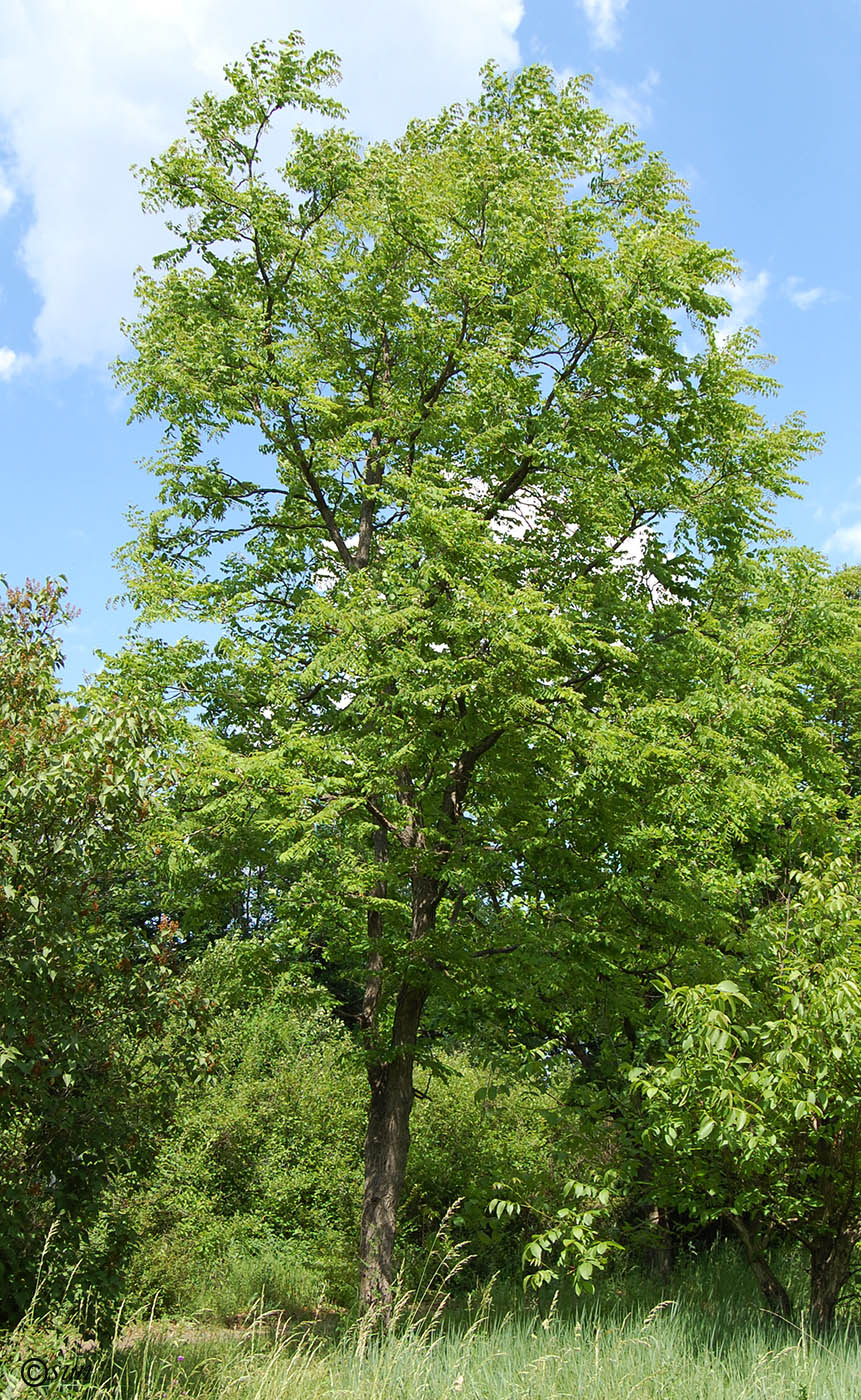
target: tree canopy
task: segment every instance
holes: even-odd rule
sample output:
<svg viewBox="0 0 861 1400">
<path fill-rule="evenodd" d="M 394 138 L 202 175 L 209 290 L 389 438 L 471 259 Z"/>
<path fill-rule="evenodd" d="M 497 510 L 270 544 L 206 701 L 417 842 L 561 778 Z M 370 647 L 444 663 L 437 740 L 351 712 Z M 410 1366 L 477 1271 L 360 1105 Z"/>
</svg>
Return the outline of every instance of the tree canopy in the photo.
<svg viewBox="0 0 861 1400">
<path fill-rule="evenodd" d="M 147 620 L 182 617 L 218 623 L 222 641 L 184 650 L 184 683 L 229 754 L 211 800 L 250 793 L 282 874 L 279 917 L 359 987 L 355 1022 L 364 1039 L 370 1088 L 362 1246 L 364 1304 L 388 1309 L 395 1223 L 407 1154 L 414 1064 L 430 1007 L 436 1024 L 477 1000 L 499 1020 L 578 951 L 582 930 L 548 911 L 549 880 L 531 875 L 530 853 L 566 854 L 556 814 L 571 807 L 598 732 L 622 732 L 640 701 L 678 688 L 690 646 L 724 579 L 767 530 L 774 497 L 791 489 L 796 463 L 816 445 L 798 417 L 771 427 L 751 402 L 774 387 L 754 363 L 752 336 L 719 334 L 733 258 L 701 241 L 681 183 L 663 161 L 589 103 L 588 84 L 534 65 L 511 77 L 486 67 L 477 101 L 410 124 L 397 142 L 362 146 L 342 126 L 298 128 L 282 168 L 266 169 L 266 134 L 280 112 L 294 108 L 340 117 L 325 89 L 338 73 L 332 54 L 305 56 L 296 34 L 276 48 L 260 45 L 226 71 L 230 92 L 192 105 L 188 135 L 140 172 L 146 208 L 169 213 L 174 244 L 138 282 L 140 317 L 127 328 L 135 355 L 118 366 L 137 415 L 162 419 L 161 504 L 124 554 L 130 593 Z M 578 857 L 601 885 L 612 840 L 598 831 Z"/>
</svg>

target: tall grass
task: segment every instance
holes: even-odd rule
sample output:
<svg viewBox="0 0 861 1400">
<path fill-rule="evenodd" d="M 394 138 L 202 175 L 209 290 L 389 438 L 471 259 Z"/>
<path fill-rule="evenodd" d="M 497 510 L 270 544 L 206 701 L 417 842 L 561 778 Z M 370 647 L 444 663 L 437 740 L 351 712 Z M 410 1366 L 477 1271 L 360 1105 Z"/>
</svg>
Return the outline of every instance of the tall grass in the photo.
<svg viewBox="0 0 861 1400">
<path fill-rule="evenodd" d="M 452 1311 L 444 1259 L 416 1294 L 399 1296 L 394 1326 L 384 1336 L 368 1323 L 345 1321 L 337 1337 L 326 1336 L 311 1325 L 271 1318 L 261 1309 L 245 1328 L 233 1332 L 194 1322 L 144 1327 L 131 1342 L 121 1327 L 84 1385 L 54 1380 L 40 1392 L 49 1400 L 76 1393 L 80 1400 L 350 1400 L 575 1400 L 844 1400 L 861 1400 L 861 1342 L 852 1323 L 824 1343 L 811 1338 L 803 1321 L 789 1329 L 762 1311 L 733 1252 L 724 1247 L 687 1264 L 664 1297 L 655 1281 L 633 1271 L 607 1278 L 594 1298 L 571 1307 L 558 1297 L 539 1307 L 498 1289 L 477 1294 Z M 3 1400 L 36 1399 L 9 1363 Z"/>
</svg>

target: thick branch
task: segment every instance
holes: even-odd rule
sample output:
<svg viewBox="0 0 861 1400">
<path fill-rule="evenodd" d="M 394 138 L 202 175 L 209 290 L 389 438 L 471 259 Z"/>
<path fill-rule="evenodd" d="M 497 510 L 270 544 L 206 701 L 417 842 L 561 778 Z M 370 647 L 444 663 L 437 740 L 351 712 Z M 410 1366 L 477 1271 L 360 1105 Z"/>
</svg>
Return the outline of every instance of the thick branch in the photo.
<svg viewBox="0 0 861 1400">
<path fill-rule="evenodd" d="M 497 743 L 504 731 L 500 728 L 492 731 L 480 741 L 462 753 L 451 770 L 442 801 L 442 812 L 451 822 L 456 822 L 461 818 L 463 804 L 473 772 L 479 759 Z"/>
<path fill-rule="evenodd" d="M 579 340 L 574 354 L 563 370 L 559 373 L 534 420 L 532 431 L 527 437 L 527 445 L 521 454 L 519 464 L 497 490 L 492 501 L 485 508 L 483 513 L 488 520 L 493 519 L 501 506 L 515 494 L 535 466 L 536 451 L 532 445 L 535 430 L 542 416 L 552 405 L 560 387 L 570 379 L 595 340 L 597 330 L 593 330 L 589 335 Z"/>
<path fill-rule="evenodd" d="M 346 568 L 353 572 L 356 566 L 354 559 L 339 529 L 333 512 L 327 501 L 309 460 L 300 443 L 295 425 L 290 417 L 285 417 L 285 425 L 292 444 L 294 458 L 310 491 L 315 504 L 329 536 Z M 271 434 L 267 430 L 267 436 L 271 438 Z"/>
<path fill-rule="evenodd" d="M 378 906 L 369 908 L 367 918 L 368 948 L 367 975 L 359 1021 L 360 1027 L 366 1034 L 373 1036 L 377 1029 L 379 1005 L 382 993 L 383 962 L 381 949 L 382 927 L 382 912 Z M 388 858 L 386 831 L 376 830 L 373 840 L 375 860 L 382 870 Z M 387 894 L 387 883 L 381 873 L 372 890 L 372 899 L 383 900 Z"/>
</svg>

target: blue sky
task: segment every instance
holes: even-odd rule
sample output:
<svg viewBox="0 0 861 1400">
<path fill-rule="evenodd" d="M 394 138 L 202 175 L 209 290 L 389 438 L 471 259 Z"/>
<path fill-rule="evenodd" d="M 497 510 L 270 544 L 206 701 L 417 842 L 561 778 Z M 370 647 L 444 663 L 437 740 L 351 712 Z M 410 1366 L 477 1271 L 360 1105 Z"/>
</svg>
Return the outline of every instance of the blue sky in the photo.
<svg viewBox="0 0 861 1400">
<path fill-rule="evenodd" d="M 0 12 L 0 414 L 2 418 L 0 570 L 11 582 L 66 573 L 80 616 L 67 636 L 67 684 L 94 668 L 93 647 L 116 648 L 130 614 L 105 604 L 122 589 L 111 555 L 129 534 L 124 511 L 153 501 L 153 482 L 136 464 L 156 448 L 156 426 L 126 424 L 127 407 L 105 367 L 124 348 L 119 322 L 133 313 L 132 272 L 166 242 L 158 220 L 141 216 L 129 164 L 149 158 L 179 133 L 190 98 L 218 82 L 221 66 L 257 40 L 301 29 L 311 44 L 340 52 L 353 126 L 366 138 L 396 135 L 405 120 L 475 92 L 477 69 L 490 56 L 508 68 L 539 60 L 561 71 L 594 73 L 596 102 L 627 121 L 687 179 L 705 238 L 736 251 L 744 273 L 732 292 L 735 323 L 756 325 L 784 388 L 770 413 L 804 409 L 811 427 L 826 432 L 826 450 L 807 465 L 804 500 L 782 505 L 779 518 L 799 542 L 824 551 L 834 565 L 861 560 L 861 399 L 858 355 L 861 91 L 861 0 L 747 0 L 708 6 L 677 0 L 366 0 L 360 7 L 337 0 L 68 0 L 4 0 Z"/>
</svg>

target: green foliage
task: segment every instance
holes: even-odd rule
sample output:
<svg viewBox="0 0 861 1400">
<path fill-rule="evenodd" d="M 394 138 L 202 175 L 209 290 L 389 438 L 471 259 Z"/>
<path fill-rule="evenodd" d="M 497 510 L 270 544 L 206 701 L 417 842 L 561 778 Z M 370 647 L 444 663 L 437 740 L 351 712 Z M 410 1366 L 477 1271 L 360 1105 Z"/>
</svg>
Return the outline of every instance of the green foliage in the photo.
<svg viewBox="0 0 861 1400">
<path fill-rule="evenodd" d="M 518 863 L 588 752 L 610 678 L 623 704 L 668 630 L 682 628 L 711 553 L 730 559 L 761 531 L 771 493 L 789 489 L 792 466 L 815 442 L 796 420 L 771 430 L 748 401 L 771 383 L 755 374 L 746 336 L 718 344 L 714 322 L 727 308 L 712 286 L 732 273 L 732 259 L 697 240 L 681 186 L 664 164 L 590 105 L 582 79 L 555 86 L 548 70 L 533 66 L 510 80 L 488 68 L 478 103 L 410 126 L 399 144 L 360 148 L 341 131 L 298 131 L 279 186 L 266 180 L 262 156 L 271 113 L 291 99 L 275 72 L 303 73 L 295 101 L 309 101 L 296 36 L 279 51 L 257 50 L 228 74 L 236 96 L 194 106 L 188 136 L 148 167 L 142 179 L 149 208 L 179 211 L 181 247 L 140 283 L 141 317 L 128 331 L 137 356 L 119 367 L 138 415 L 159 414 L 167 431 L 158 463 L 162 505 L 125 553 L 130 592 L 146 618 L 182 615 L 216 621 L 226 634 L 210 656 L 185 654 L 185 685 L 224 740 L 223 785 L 198 814 L 202 848 L 249 799 L 269 837 L 285 887 L 275 905 L 299 936 L 320 939 L 334 963 L 358 981 L 365 977 L 370 899 L 376 900 L 381 1030 L 407 974 L 450 1005 L 472 988 L 500 995 L 500 960 L 476 961 L 488 945 L 515 946 L 514 977 L 557 961 L 533 893 L 517 879 Z M 252 424 L 265 457 L 240 478 L 203 456 L 207 441 Z M 410 929 L 416 880 L 432 879 L 435 926 L 417 950 Z M 152 683 L 163 689 L 171 668 L 161 649 L 150 654 Z M 678 319 L 694 324 L 703 348 L 685 354 Z M 385 896 L 373 840 L 386 844 Z"/>
<path fill-rule="evenodd" d="M 401 1224 L 401 1247 L 409 1278 L 415 1276 L 423 1264 L 426 1247 L 453 1206 L 457 1205 L 451 1220 L 453 1240 L 462 1245 L 471 1262 L 459 1274 L 460 1286 L 494 1273 L 515 1278 L 521 1249 L 534 1218 L 528 1212 L 516 1220 L 487 1211 L 499 1179 L 516 1180 L 526 1195 L 547 1198 L 570 1165 L 570 1154 L 556 1141 L 547 1116 L 553 1102 L 548 1094 L 470 1059 L 468 1053 L 442 1054 L 439 1069 L 445 1073 L 431 1078 L 426 1095 L 417 1101 L 411 1126 L 412 1138 Z"/>
<path fill-rule="evenodd" d="M 548 1266 L 548 1245 L 564 1250 L 566 1223 L 578 1223 L 580 1244 L 631 1238 L 652 1207 L 674 1212 L 679 1230 L 721 1218 L 739 1223 L 762 1264 L 766 1246 L 790 1233 L 821 1255 L 854 1232 L 850 1179 L 856 1161 L 854 1063 L 840 1082 L 842 1043 L 829 1048 L 839 1025 L 851 1027 L 855 953 L 849 932 L 854 910 L 857 787 L 855 747 L 859 720 L 857 576 L 852 572 L 829 579 L 823 561 L 809 552 L 782 548 L 710 574 L 710 600 L 692 604 L 690 629 L 669 639 L 665 668 L 643 668 L 646 686 L 616 725 L 595 725 L 593 752 L 556 811 L 556 826 L 531 855 L 551 919 L 568 920 L 582 932 L 576 955 L 555 973 L 558 992 L 570 988 L 570 1006 L 544 1012 L 549 1054 L 570 1064 L 569 1107 L 558 1118 L 581 1131 L 585 1186 L 602 1162 L 616 1171 L 625 1209 L 590 1236 L 595 1224 L 566 1201 L 563 1216 L 533 1242 L 532 1262 Z M 806 1031 L 793 1021 L 784 977 L 804 987 L 799 1006 L 814 1020 Z M 837 1115 L 809 1112 L 820 1074 Z M 836 919 L 843 900 L 843 941 L 827 943 L 823 919 Z M 816 887 L 825 915 L 807 909 Z M 835 962 L 823 961 L 826 943 Z"/>
<path fill-rule="evenodd" d="M 606 1266 L 613 1251 L 622 1247 L 617 1242 L 606 1237 L 619 1206 L 616 1192 L 617 1174 L 609 1170 L 602 1181 L 585 1182 L 570 1180 L 565 1183 L 562 1194 L 568 1204 L 557 1207 L 551 1219 L 528 1243 L 523 1252 L 524 1286 L 539 1289 L 566 1276 L 571 1279 L 575 1293 L 590 1292 L 594 1289 L 593 1276 Z M 498 1200 L 497 1208 L 511 1204 Z"/>
<path fill-rule="evenodd" d="M 111 909 L 112 892 L 130 863 L 133 832 L 148 814 L 158 770 L 159 727 L 153 713 L 84 691 L 74 703 L 61 697 L 54 672 L 60 657 L 57 629 L 68 617 L 61 584 L 8 589 L 0 614 L 0 986 L 0 1313 L 13 1321 L 29 1304 L 45 1244 L 51 1239 L 42 1268 L 43 1301 L 108 1285 L 116 1243 L 106 1235 L 97 1249 L 88 1250 L 87 1239 L 105 1183 L 145 1155 L 153 1108 L 161 1096 L 157 1062 L 143 1044 L 165 1006 L 172 974 L 173 932 L 167 925 L 142 931 L 125 927 Z"/>
<path fill-rule="evenodd" d="M 268 1305 L 295 1311 L 310 1308 L 324 1296 L 338 1305 L 349 1301 L 355 1286 L 354 1248 L 361 1202 L 361 1148 L 367 1086 L 357 1043 L 331 1014 L 328 998 L 285 960 L 276 943 L 249 941 L 233 936 L 216 942 L 187 972 L 213 1009 L 206 1031 L 206 1052 L 215 1067 L 202 1084 L 185 1086 L 153 1171 L 134 1192 L 127 1225 L 136 1240 L 128 1278 L 138 1301 L 165 1311 L 207 1310 L 224 1319 L 245 1312 L 263 1292 Z M 498 1272 L 514 1274 L 530 1216 L 506 1229 L 490 1220 L 486 1209 L 493 1182 L 507 1171 L 545 1194 L 563 1167 L 543 1115 L 548 1103 L 533 1091 L 507 1083 L 461 1054 L 444 1055 L 413 1117 L 413 1145 L 403 1207 L 401 1257 L 408 1280 L 418 1278 L 442 1221 L 449 1214 L 454 1238 L 471 1258 L 460 1284 Z"/>
<path fill-rule="evenodd" d="M 809 1251 L 811 1308 L 816 1326 L 827 1330 L 850 1274 L 854 1247 L 861 1234 L 861 1209 L 857 1195 L 859 1065 L 853 1056 L 858 1027 L 858 793 L 856 747 L 859 719 L 857 573 L 851 570 L 830 580 L 810 573 L 803 555 L 783 558 L 783 569 L 766 578 L 746 611 L 744 631 L 764 653 L 770 667 L 760 686 L 772 735 L 757 737 L 763 753 L 772 745 L 781 763 L 777 782 L 757 788 L 754 762 L 749 772 L 748 801 L 755 817 L 744 843 L 736 843 L 737 905 L 714 957 L 663 970 L 653 984 L 659 995 L 634 1056 L 622 1054 L 637 1101 L 633 1107 L 663 1195 L 699 1220 L 723 1216 L 735 1223 L 761 1263 L 764 1241 L 789 1234 Z"/>
<path fill-rule="evenodd" d="M 180 1094 L 175 1118 L 153 1169 L 131 1208 L 137 1242 L 129 1276 L 139 1298 L 165 1309 L 208 1307 L 220 1315 L 246 1311 L 263 1289 L 273 1306 L 311 1305 L 322 1290 L 342 1301 L 356 1282 L 351 1255 L 360 1191 L 362 1075 L 350 1042 L 330 1016 L 323 998 L 269 946 L 227 938 L 212 947 L 187 974 L 213 1002 L 214 1012 L 207 1030 L 207 1047 L 215 1068 L 203 1085 L 188 1084 Z"/>
<path fill-rule="evenodd" d="M 781 899 L 760 914 L 739 981 L 687 987 L 666 984 L 664 1050 L 651 1066 L 633 1066 L 630 1076 L 644 1096 L 644 1129 L 683 1166 L 683 1197 L 704 1213 L 720 1211 L 751 1212 L 790 1233 L 813 1253 L 819 1244 L 846 1232 L 853 1241 L 861 1235 L 861 1201 L 857 1180 L 861 1023 L 861 930 L 857 857 L 841 854 L 827 861 L 809 861 L 790 877 Z"/>
</svg>

